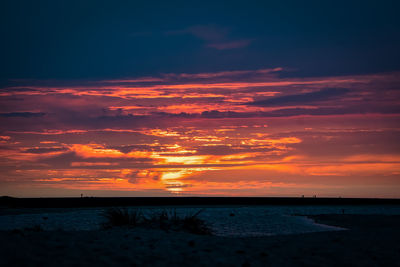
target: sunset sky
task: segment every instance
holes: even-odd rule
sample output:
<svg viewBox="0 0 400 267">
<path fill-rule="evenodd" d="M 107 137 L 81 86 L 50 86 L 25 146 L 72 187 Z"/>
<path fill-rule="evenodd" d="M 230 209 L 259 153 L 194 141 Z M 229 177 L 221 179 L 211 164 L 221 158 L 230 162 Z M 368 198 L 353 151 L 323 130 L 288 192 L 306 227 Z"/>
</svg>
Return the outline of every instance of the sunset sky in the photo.
<svg viewBox="0 0 400 267">
<path fill-rule="evenodd" d="M 400 28 L 399 4 L 393 1 L 336 1 L 323 4 L 319 1 L 260 1 L 188 2 L 86 1 L 3 1 L 0 10 L 0 195 L 32 197 L 47 196 L 213 196 L 261 196 L 400 197 Z"/>
</svg>

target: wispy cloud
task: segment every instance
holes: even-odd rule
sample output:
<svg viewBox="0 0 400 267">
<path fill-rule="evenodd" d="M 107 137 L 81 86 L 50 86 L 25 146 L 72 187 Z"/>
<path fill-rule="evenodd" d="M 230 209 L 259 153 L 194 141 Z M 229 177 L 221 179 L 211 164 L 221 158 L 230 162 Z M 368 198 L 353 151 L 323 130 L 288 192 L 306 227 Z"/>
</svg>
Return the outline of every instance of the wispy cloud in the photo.
<svg viewBox="0 0 400 267">
<path fill-rule="evenodd" d="M 306 104 L 315 102 L 320 101 L 329 100 L 335 97 L 341 96 L 349 92 L 351 90 L 344 88 L 325 88 L 327 89 L 300 94 L 294 94 L 278 97 L 274 97 L 267 99 L 248 103 L 248 105 L 264 106 L 268 107 L 269 106 L 278 106 L 299 105 Z"/>
<path fill-rule="evenodd" d="M 216 43 L 210 43 L 206 46 L 220 50 L 234 49 L 238 48 L 242 48 L 248 46 L 251 42 L 253 40 L 247 39 L 246 40 L 228 41 Z"/>
<path fill-rule="evenodd" d="M 232 29 L 215 25 L 195 25 L 182 30 L 169 31 L 165 34 L 172 35 L 176 35 L 189 34 L 205 42 L 206 47 L 213 48 L 220 50 L 237 49 L 246 47 L 252 43 L 253 39 L 238 39 L 231 36 Z"/>
</svg>

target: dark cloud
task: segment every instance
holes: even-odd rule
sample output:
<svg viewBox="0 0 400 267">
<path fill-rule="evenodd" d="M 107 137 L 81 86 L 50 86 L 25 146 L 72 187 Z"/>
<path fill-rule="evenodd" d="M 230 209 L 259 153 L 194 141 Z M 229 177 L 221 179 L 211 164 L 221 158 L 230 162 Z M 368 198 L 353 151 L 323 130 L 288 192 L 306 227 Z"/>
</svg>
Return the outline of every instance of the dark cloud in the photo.
<svg viewBox="0 0 400 267">
<path fill-rule="evenodd" d="M 264 144 L 262 148 L 256 148 L 258 147 L 254 145 L 248 146 L 250 145 L 240 145 L 240 149 L 236 149 L 232 148 L 232 146 L 223 145 L 220 145 L 216 146 L 200 146 L 196 147 L 196 154 L 199 155 L 214 155 L 218 156 L 233 155 L 242 153 L 257 152 L 266 152 L 275 151 L 279 150 L 275 148 L 265 148 Z"/>
<path fill-rule="evenodd" d="M 48 148 L 42 147 L 44 148 L 30 148 L 25 150 L 24 152 L 28 153 L 41 154 L 53 152 L 65 151 L 68 149 L 61 147 L 52 147 Z"/>
<path fill-rule="evenodd" d="M 209 119 L 228 118 L 238 118 L 275 117 L 286 117 L 306 115 L 322 116 L 323 115 L 334 115 L 357 114 L 377 113 L 384 114 L 400 114 L 400 106 L 388 104 L 385 106 L 374 103 L 364 104 L 366 103 L 356 104 L 340 103 L 338 102 L 335 107 L 296 108 L 284 108 L 266 112 L 262 111 L 256 112 L 245 112 L 223 111 L 213 110 L 200 113 L 173 113 L 159 112 L 154 114 L 159 121 L 162 121 L 162 117 L 168 117 L 180 119 L 199 118 Z M 298 105 L 307 104 L 319 101 L 332 100 L 334 93 L 330 97 L 328 96 L 323 99 L 320 97 L 318 101 L 318 96 L 310 97 L 306 103 L 306 101 L 294 103 L 295 99 L 292 103 L 282 101 L 282 106 Z M 251 105 L 258 102 L 252 102 L 247 105 Z M 276 101 L 275 106 L 279 106 Z M 335 95 L 340 97 L 340 94 Z"/>
<path fill-rule="evenodd" d="M 220 50 L 233 49 L 242 48 L 248 46 L 251 42 L 251 40 L 247 39 L 243 39 L 245 40 L 229 41 L 217 43 L 212 43 L 206 46 Z"/>
<path fill-rule="evenodd" d="M 328 115 L 335 115 L 358 114 L 366 114 L 370 113 L 385 114 L 400 114 L 400 107 L 392 105 L 384 106 L 374 105 L 372 102 L 370 105 L 366 104 L 361 105 L 345 106 L 339 105 L 336 107 L 325 107 L 309 109 L 305 108 L 295 108 L 279 109 L 274 111 L 258 113 L 264 117 L 285 117 L 305 115 L 319 116 Z"/>
<path fill-rule="evenodd" d="M 190 34 L 196 37 L 205 41 L 212 42 L 220 41 L 226 39 L 226 38 L 230 31 L 230 29 L 228 28 L 215 25 L 196 25 L 188 27 L 186 29 L 173 31 L 169 31 L 165 34 L 170 35 Z"/>
<path fill-rule="evenodd" d="M 149 167 L 153 160 L 149 158 L 114 158 L 106 157 L 102 158 L 88 157 L 82 157 L 73 152 L 67 152 L 61 154 L 45 158 L 38 161 L 38 163 L 44 163 L 48 165 L 47 167 L 38 167 L 38 169 L 45 168 L 43 169 L 49 168 L 48 166 L 53 169 L 64 169 L 83 168 L 78 164 L 82 162 L 87 163 L 95 163 L 91 166 L 84 166 L 85 169 L 109 169 L 132 168 L 142 168 Z M 104 165 L 94 165 L 97 163 L 107 163 Z M 72 163 L 78 163 L 75 167 Z M 115 165 L 105 165 L 107 164 L 117 164 Z"/>
<path fill-rule="evenodd" d="M 132 151 L 151 151 L 155 150 L 155 148 L 149 145 L 124 145 L 120 146 L 112 146 L 108 148 L 113 149 L 115 149 L 121 152 L 126 154 Z"/>
<path fill-rule="evenodd" d="M 46 113 L 40 113 L 42 112 L 37 113 L 33 112 L 11 112 L 9 113 L 0 113 L 0 117 L 23 117 L 27 118 L 34 117 L 42 117 L 46 115 Z"/>
<path fill-rule="evenodd" d="M 139 170 L 135 170 L 130 173 L 131 174 L 126 175 L 127 178 L 130 183 L 135 184 L 140 182 L 140 180 L 145 179 L 151 179 L 155 181 L 158 180 L 160 180 L 162 173 L 163 172 L 158 171 L 144 172 L 144 173 Z"/>
<path fill-rule="evenodd" d="M 246 103 L 248 105 L 263 106 L 267 107 L 272 106 L 278 106 L 299 105 L 306 104 L 315 102 L 320 101 L 329 100 L 335 97 L 341 96 L 349 92 L 349 89 L 343 88 L 328 88 L 322 90 L 308 93 L 288 95 L 284 96 L 271 98 L 263 100 Z"/>
<path fill-rule="evenodd" d="M 233 30 L 227 27 L 223 27 L 216 25 L 194 25 L 196 26 L 191 26 L 183 30 L 173 31 L 168 31 L 166 35 L 172 35 L 189 34 L 194 36 L 199 39 L 204 41 L 206 43 L 206 47 L 214 48 L 220 50 L 234 49 L 239 48 L 243 48 L 249 45 L 253 41 L 250 39 L 237 39 L 230 37 L 232 31 Z"/>
<path fill-rule="evenodd" d="M 370 154 L 372 150 L 379 160 L 381 154 L 390 154 L 394 155 L 400 151 L 400 143 L 398 142 L 399 130 L 389 130 L 385 131 L 377 130 L 376 131 L 359 129 L 353 129 L 348 131 L 341 130 L 313 131 L 311 136 L 310 132 L 305 131 L 301 132 L 294 132 L 295 135 L 302 139 L 302 143 L 292 144 L 296 151 L 302 151 L 303 154 L 316 158 L 329 160 L 330 157 L 334 157 L 339 158 L 343 155 L 352 155 L 356 151 L 357 154 Z"/>
</svg>

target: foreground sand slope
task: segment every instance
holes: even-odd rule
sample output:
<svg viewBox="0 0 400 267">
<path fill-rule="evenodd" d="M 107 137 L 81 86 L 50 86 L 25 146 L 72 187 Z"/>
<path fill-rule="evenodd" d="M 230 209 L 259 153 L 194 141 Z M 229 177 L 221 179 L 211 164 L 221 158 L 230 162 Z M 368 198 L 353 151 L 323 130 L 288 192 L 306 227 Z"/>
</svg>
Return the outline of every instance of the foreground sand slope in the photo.
<svg viewBox="0 0 400 267">
<path fill-rule="evenodd" d="M 257 238 L 228 238 L 212 236 L 201 236 L 179 232 L 166 232 L 161 230 L 143 229 L 115 229 L 100 231 L 77 231 L 73 232 L 59 231 L 7 231 L 0 232 L 0 266 L 108 266 L 112 265 L 127 266 L 284 266 L 400 266 L 400 216 L 368 215 L 319 215 L 310 217 L 319 222 L 349 228 L 348 231 L 325 232 L 306 234 L 277 236 Z"/>
</svg>

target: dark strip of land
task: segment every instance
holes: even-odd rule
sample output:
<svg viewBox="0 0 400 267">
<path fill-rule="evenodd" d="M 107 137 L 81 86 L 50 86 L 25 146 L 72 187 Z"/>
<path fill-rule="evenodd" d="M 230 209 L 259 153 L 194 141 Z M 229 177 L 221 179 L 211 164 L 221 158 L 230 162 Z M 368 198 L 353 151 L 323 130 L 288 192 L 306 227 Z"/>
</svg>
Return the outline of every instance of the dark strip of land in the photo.
<svg viewBox="0 0 400 267">
<path fill-rule="evenodd" d="M 243 266 L 257 267 L 272 266 L 357 266 L 361 267 L 370 266 L 400 266 L 399 258 L 400 246 L 400 216 L 372 215 L 331 215 L 309 216 L 320 223 L 327 223 L 350 229 L 345 231 L 334 231 L 289 235 L 282 235 L 262 237 L 235 238 L 206 235 L 196 235 L 184 232 L 166 231 L 160 229 L 116 227 L 108 230 L 84 231 L 43 231 L 30 229 L 7 231 L 0 231 L 0 266 L 94 266 L 98 267 L 105 266 Z"/>
<path fill-rule="evenodd" d="M 314 198 L 301 197 L 297 198 L 293 197 L 92 197 L 70 198 L 24 198 L 0 197 L 0 207 L 19 208 L 60 208 L 95 207 L 122 206 L 183 206 L 187 205 L 194 206 L 244 205 L 334 205 L 400 205 L 400 199 L 359 198 Z"/>
</svg>

